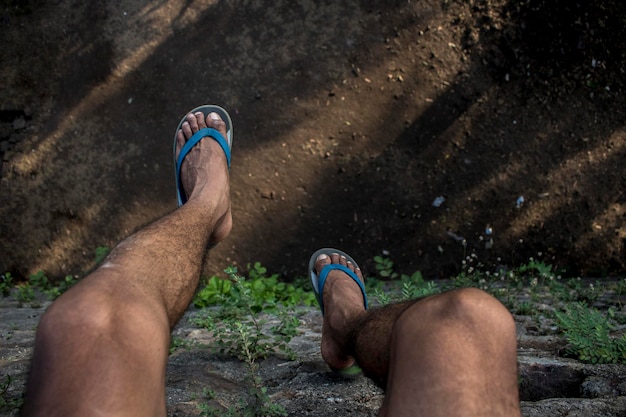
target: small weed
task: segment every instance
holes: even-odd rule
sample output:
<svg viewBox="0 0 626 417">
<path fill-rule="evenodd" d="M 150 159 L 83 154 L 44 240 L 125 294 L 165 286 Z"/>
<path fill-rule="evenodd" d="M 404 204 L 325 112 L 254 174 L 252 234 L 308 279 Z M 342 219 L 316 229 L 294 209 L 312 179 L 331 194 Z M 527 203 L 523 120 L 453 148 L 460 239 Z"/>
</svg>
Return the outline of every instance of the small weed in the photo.
<svg viewBox="0 0 626 417">
<path fill-rule="evenodd" d="M 622 279 L 616 284 L 615 289 L 615 294 L 617 303 L 620 308 L 620 310 L 623 306 L 622 302 L 622 298 L 626 293 L 626 279 Z"/>
<path fill-rule="evenodd" d="M 535 309 L 534 304 L 528 301 L 523 301 L 518 303 L 511 308 L 512 312 L 512 313 L 520 315 L 532 315 L 535 313 Z"/>
<path fill-rule="evenodd" d="M 23 400 L 20 398 L 9 398 L 8 393 L 10 387 L 13 381 L 13 379 L 10 375 L 6 375 L 3 381 L 0 382 L 0 412 L 5 413 L 11 413 L 17 410 L 21 407 Z"/>
<path fill-rule="evenodd" d="M 54 285 L 52 285 L 43 271 L 39 270 L 38 272 L 30 275 L 28 280 L 32 287 L 36 288 L 44 292 L 49 290 Z"/>
<path fill-rule="evenodd" d="M 68 276 L 65 276 L 64 280 L 57 284 L 57 289 L 59 293 L 59 295 L 63 293 L 73 286 L 79 281 L 71 275 L 66 275 Z"/>
<path fill-rule="evenodd" d="M 236 268 L 232 267 L 225 270 L 229 276 L 232 283 L 232 291 L 228 294 L 218 294 L 220 308 L 216 310 L 205 310 L 193 320 L 196 324 L 212 332 L 217 344 L 217 349 L 220 353 L 235 356 L 242 360 L 254 360 L 265 357 L 277 350 L 289 353 L 287 344 L 295 334 L 295 330 L 299 322 L 293 315 L 281 308 L 277 308 L 274 298 L 268 298 L 262 287 L 246 285 L 245 279 L 237 274 Z M 279 318 L 279 324 L 267 329 L 268 325 L 267 320 L 258 314 L 264 311 L 270 311 Z"/>
<path fill-rule="evenodd" d="M 7 272 L 7 273 L 3 274 L 0 279 L 0 292 L 4 298 L 10 295 L 10 292 L 14 285 L 13 282 L 13 278 L 11 274 Z"/>
<path fill-rule="evenodd" d="M 568 304 L 562 312 L 556 312 L 556 316 L 559 326 L 563 331 L 569 343 L 568 352 L 582 361 L 592 363 L 626 363 L 626 334 L 616 338 L 610 334 L 615 328 L 613 323 L 614 311 L 610 308 L 605 316 L 599 310 L 589 307 L 583 302 Z"/>
<path fill-rule="evenodd" d="M 378 303 L 382 305 L 386 305 L 391 304 L 392 300 L 388 293 L 384 291 L 381 287 L 376 287 L 371 293 L 373 293 L 374 297 L 377 299 Z"/>
<path fill-rule="evenodd" d="M 21 304 L 26 304 L 34 301 L 36 297 L 34 289 L 29 282 L 19 284 L 16 288 L 15 299 Z"/>
<path fill-rule="evenodd" d="M 183 348 L 184 349 L 188 349 L 193 347 L 196 343 L 193 341 L 189 341 L 185 339 L 178 337 L 172 337 L 170 343 L 169 354 L 171 355 L 172 354 L 179 349 Z"/>
<path fill-rule="evenodd" d="M 33 307 L 37 305 L 31 303 L 36 301 L 37 297 L 37 293 L 43 293 L 49 300 L 53 300 L 59 297 L 62 293 L 66 291 L 78 281 L 70 275 L 66 276 L 65 279 L 56 285 L 49 280 L 43 271 L 38 271 L 38 272 L 30 275 L 28 281 L 17 285 L 15 288 L 17 290 L 14 295 L 17 301 L 21 304 L 26 304 L 30 302 Z"/>
<path fill-rule="evenodd" d="M 554 278 L 553 267 L 550 265 L 546 264 L 542 261 L 537 261 L 531 258 L 527 264 L 522 265 L 518 268 L 518 272 L 521 274 L 531 273 L 534 276 L 538 275 L 542 279 L 550 278 Z"/>
<path fill-rule="evenodd" d="M 225 271 L 230 279 L 221 281 L 216 277 L 211 278 L 195 299 L 195 306 L 218 305 L 218 309 L 205 309 L 193 319 L 196 325 L 206 328 L 212 335 L 215 341 L 214 349 L 223 354 L 236 357 L 246 365 L 246 380 L 249 385 L 249 399 L 241 402 L 237 405 L 218 410 L 205 404 L 201 404 L 201 415 L 206 416 L 220 415 L 237 416 L 282 416 L 286 414 L 283 408 L 272 403 L 258 374 L 258 359 L 265 358 L 271 353 L 282 352 L 290 359 L 295 359 L 295 354 L 287 345 L 296 334 L 299 321 L 294 315 L 293 306 L 298 304 L 314 302 L 314 296 L 309 292 L 299 291 L 292 285 L 279 282 L 277 275 L 266 276 L 267 270 L 256 262 L 250 269 L 248 280 L 238 274 L 236 267 L 229 267 Z M 277 324 L 271 325 L 261 313 L 270 311 L 277 319 Z"/>
<path fill-rule="evenodd" d="M 209 278 L 202 289 L 194 296 L 194 305 L 199 308 L 203 308 L 221 303 L 224 299 L 238 299 L 244 290 L 249 299 L 252 311 L 256 313 L 274 310 L 277 306 L 290 307 L 297 305 L 314 305 L 316 302 L 314 294 L 308 290 L 308 285 L 297 285 L 280 282 L 277 274 L 265 276 L 267 270 L 258 262 L 249 267 L 248 279 L 240 280 L 240 286 L 233 286 L 233 276 L 237 275 L 229 274 L 230 279 L 222 279 L 216 276 Z"/>
<path fill-rule="evenodd" d="M 205 282 L 204 287 L 194 296 L 194 305 L 198 308 L 202 308 L 217 304 L 224 296 L 228 296 L 231 291 L 232 285 L 231 281 L 222 279 L 216 276 L 213 276 Z"/>
<path fill-rule="evenodd" d="M 382 256 L 375 256 L 374 259 L 376 269 L 379 276 L 384 279 L 394 279 L 398 277 L 397 273 L 393 271 L 393 262 L 389 258 Z"/>
<path fill-rule="evenodd" d="M 440 292 L 439 286 L 433 281 L 425 281 L 421 272 L 417 271 L 410 276 L 403 274 L 401 275 L 402 289 L 402 299 L 407 300 L 414 299 L 436 294 Z"/>
<path fill-rule="evenodd" d="M 400 278 L 400 283 L 401 287 L 399 295 L 391 295 L 383 289 L 383 282 L 376 279 L 368 278 L 365 282 L 368 293 L 372 293 L 381 305 L 386 305 L 393 302 L 400 302 L 423 297 L 435 294 L 441 291 L 437 284 L 433 281 L 425 281 L 420 271 L 417 271 L 411 275 L 404 274 L 400 275 L 393 270 L 394 263 L 388 258 L 383 256 L 375 256 L 374 259 L 376 271 L 379 277 L 389 282 Z"/>
<path fill-rule="evenodd" d="M 108 254 L 109 254 L 110 250 L 107 246 L 100 246 L 95 249 L 95 264 L 98 265 L 105 259 Z"/>
</svg>

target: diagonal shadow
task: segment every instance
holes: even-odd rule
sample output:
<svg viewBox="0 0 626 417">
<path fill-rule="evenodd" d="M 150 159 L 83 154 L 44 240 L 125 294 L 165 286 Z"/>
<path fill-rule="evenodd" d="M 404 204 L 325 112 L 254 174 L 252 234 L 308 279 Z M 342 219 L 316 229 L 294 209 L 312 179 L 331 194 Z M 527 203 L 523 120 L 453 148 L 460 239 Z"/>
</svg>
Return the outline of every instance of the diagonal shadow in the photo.
<svg viewBox="0 0 626 417">
<path fill-rule="evenodd" d="M 523 64 L 507 72 L 521 45 L 493 34 L 470 42 L 474 21 L 451 22 L 437 3 L 338 2 L 295 6 L 286 1 L 263 7 L 227 1 L 198 12 L 185 1 L 161 34 L 163 41 L 138 57 L 122 76 L 110 68 L 111 54 L 95 40 L 86 42 L 80 50 L 93 52 L 85 81 L 75 78 L 80 64 L 63 74 L 64 93 L 35 142 L 35 156 L 23 151 L 14 162 L 12 175 L 3 177 L 3 198 L 0 251 L 9 269 L 24 273 L 42 268 L 56 275 L 86 270 L 95 246 L 112 245 L 137 227 L 174 208 L 170 131 L 184 111 L 201 102 L 217 102 L 232 110 L 236 134 L 232 183 L 235 226 L 230 239 L 211 253 L 209 271 L 219 270 L 228 262 L 260 261 L 272 270 L 301 275 L 309 254 L 320 246 L 337 245 L 360 259 L 369 259 L 387 249 L 402 271 L 421 269 L 434 276 L 458 271 L 467 252 L 450 235 L 463 236 L 486 263 L 521 262 L 541 251 L 578 268 L 580 256 L 597 243 L 591 236 L 579 247 L 570 246 L 568 237 L 583 235 L 590 221 L 603 215 L 616 198 L 595 193 L 591 179 L 574 194 L 554 195 L 564 180 L 548 177 L 566 163 L 612 142 L 619 156 L 624 142 L 623 125 L 617 116 L 600 125 L 586 125 L 590 110 L 601 116 L 603 107 L 615 108 L 616 97 L 607 94 L 588 100 L 588 90 L 577 85 L 567 104 L 528 82 Z M 613 194 L 625 173 L 617 157 L 609 156 L 606 165 L 590 166 L 589 179 L 611 178 L 609 189 Z M 494 249 L 486 250 L 480 238 L 488 224 L 497 232 Z M 573 219 L 577 222 L 560 240 L 555 232 Z M 513 204 L 520 194 L 529 202 L 518 211 Z M 147 10 L 155 14 L 166 3 L 153 1 Z M 94 28 L 103 27 L 107 16 L 94 16 Z M 432 207 L 434 197 L 446 196 L 444 206 Z M 73 92 L 69 88 L 74 81 L 81 86 Z M 109 73 L 96 65 L 98 57 Z M 470 6 L 458 5 L 459 12 Z"/>
</svg>

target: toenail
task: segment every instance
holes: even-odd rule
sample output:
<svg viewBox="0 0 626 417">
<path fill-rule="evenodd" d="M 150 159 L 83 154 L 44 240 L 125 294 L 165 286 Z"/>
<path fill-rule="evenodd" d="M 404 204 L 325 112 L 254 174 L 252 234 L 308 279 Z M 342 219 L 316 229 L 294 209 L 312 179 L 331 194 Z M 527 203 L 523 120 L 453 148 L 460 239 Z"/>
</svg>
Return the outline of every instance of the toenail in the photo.
<svg viewBox="0 0 626 417">
<path fill-rule="evenodd" d="M 211 112 L 209 115 L 209 117 L 213 120 L 220 120 L 220 118 L 218 114 L 214 112 Z"/>
<path fill-rule="evenodd" d="M 318 261 L 327 259 L 329 257 L 325 254 L 320 254 L 317 259 Z"/>
</svg>

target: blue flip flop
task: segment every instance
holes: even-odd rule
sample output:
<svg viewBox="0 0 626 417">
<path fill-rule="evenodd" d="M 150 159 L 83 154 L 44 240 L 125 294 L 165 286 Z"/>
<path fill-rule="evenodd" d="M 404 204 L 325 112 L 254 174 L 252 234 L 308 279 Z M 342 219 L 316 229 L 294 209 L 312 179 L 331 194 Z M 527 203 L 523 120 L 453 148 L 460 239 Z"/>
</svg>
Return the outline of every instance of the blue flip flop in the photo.
<svg viewBox="0 0 626 417">
<path fill-rule="evenodd" d="M 363 296 L 365 309 L 368 309 L 368 304 L 366 292 L 363 284 L 353 271 L 345 266 L 338 264 L 330 264 L 324 267 L 318 276 L 315 270 L 315 264 L 317 257 L 322 254 L 325 254 L 329 256 L 335 253 L 345 257 L 349 261 L 358 268 L 358 264 L 351 256 L 340 250 L 332 248 L 324 248 L 314 252 L 310 259 L 308 268 L 312 286 L 322 313 L 324 315 L 324 309 L 322 296 L 325 283 L 329 272 L 333 270 L 340 270 L 344 272 L 358 284 Z"/>
<path fill-rule="evenodd" d="M 225 154 L 229 168 L 230 170 L 231 153 L 233 133 L 233 125 L 230 116 L 226 110 L 219 106 L 215 105 L 204 105 L 195 108 L 186 114 L 180 121 L 174 134 L 173 151 L 175 167 L 176 190 L 178 207 L 182 206 L 187 200 L 183 188 L 180 176 L 180 172 L 183 161 L 191 149 L 204 138 L 209 137 L 218 142 Z M 209 113 L 214 112 L 218 114 L 226 124 L 227 135 L 226 139 L 218 130 L 211 128 L 207 128 L 201 129 L 197 132 L 185 143 L 180 152 L 178 158 L 176 158 L 177 138 L 177 134 L 183 124 L 186 120 L 188 113 L 202 112 L 206 117 Z"/>
<path fill-rule="evenodd" d="M 349 261 L 358 269 L 358 264 L 351 256 L 340 250 L 332 248 L 324 248 L 317 251 L 311 256 L 308 267 L 311 283 L 321 311 L 324 315 L 324 308 L 322 295 L 324 286 L 328 275 L 332 270 L 340 270 L 345 273 L 357 283 L 362 293 L 364 301 L 364 308 L 368 310 L 368 302 L 366 292 L 363 284 L 353 271 L 345 266 L 338 264 L 330 264 L 324 267 L 318 276 L 315 269 L 315 263 L 318 257 L 322 254 L 330 256 L 335 253 L 345 257 Z M 334 373 L 344 378 L 352 378 L 363 374 L 361 369 L 356 363 L 349 367 L 344 369 L 331 369 Z"/>
</svg>

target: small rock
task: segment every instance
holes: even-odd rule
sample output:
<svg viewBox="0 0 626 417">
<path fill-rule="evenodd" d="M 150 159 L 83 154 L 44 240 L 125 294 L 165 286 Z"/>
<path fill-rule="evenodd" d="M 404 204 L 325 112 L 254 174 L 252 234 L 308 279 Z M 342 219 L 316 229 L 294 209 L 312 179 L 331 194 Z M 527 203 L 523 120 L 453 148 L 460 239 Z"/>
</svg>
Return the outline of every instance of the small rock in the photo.
<svg viewBox="0 0 626 417">
<path fill-rule="evenodd" d="M 26 122 L 24 118 L 22 117 L 19 118 L 14 120 L 13 123 L 13 129 L 17 131 L 18 130 L 24 129 L 26 126 Z"/>
<path fill-rule="evenodd" d="M 262 190 L 261 193 L 261 197 L 265 199 L 268 199 L 273 200 L 275 197 L 275 192 L 270 190 Z"/>
<path fill-rule="evenodd" d="M 432 206 L 436 207 L 440 207 L 445 201 L 445 197 L 441 196 L 440 196 L 436 198 L 435 198 L 432 204 Z"/>
<path fill-rule="evenodd" d="M 582 397 L 587 398 L 595 398 L 616 396 L 617 393 L 606 379 L 600 377 L 594 376 L 589 376 L 581 385 L 581 393 Z"/>
</svg>

